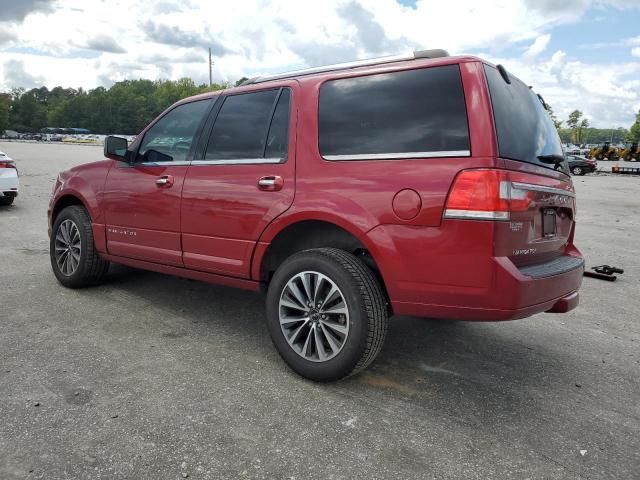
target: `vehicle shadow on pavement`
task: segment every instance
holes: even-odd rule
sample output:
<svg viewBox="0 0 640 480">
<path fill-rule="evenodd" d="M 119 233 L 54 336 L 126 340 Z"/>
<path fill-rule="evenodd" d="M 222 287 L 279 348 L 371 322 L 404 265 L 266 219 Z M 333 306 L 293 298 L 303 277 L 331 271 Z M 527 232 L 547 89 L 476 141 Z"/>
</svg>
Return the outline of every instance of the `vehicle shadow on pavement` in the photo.
<svg viewBox="0 0 640 480">
<path fill-rule="evenodd" d="M 284 382 L 304 382 L 321 391 L 360 397 L 375 395 L 390 397 L 455 416 L 472 411 L 479 422 L 491 422 L 496 415 L 514 421 L 542 414 L 543 406 L 556 396 L 559 402 L 574 385 L 566 385 L 566 378 L 578 369 L 570 355 L 547 340 L 553 333 L 539 324 L 545 320 L 543 316 L 512 322 L 460 322 L 398 317 L 391 318 L 386 343 L 377 360 L 365 371 L 351 378 L 332 384 L 314 384 L 298 377 L 280 360 L 271 343 L 264 321 L 264 295 L 118 266 L 112 266 L 107 284 L 97 289 L 86 290 L 91 296 L 106 297 L 107 301 L 132 302 L 139 308 L 152 309 L 152 319 L 140 328 L 140 333 L 153 336 L 156 343 L 176 341 L 186 337 L 217 345 L 223 342 L 234 356 L 261 360 Z M 133 315 L 116 323 L 129 334 L 138 320 Z M 106 327 L 118 334 L 115 324 Z"/>
</svg>

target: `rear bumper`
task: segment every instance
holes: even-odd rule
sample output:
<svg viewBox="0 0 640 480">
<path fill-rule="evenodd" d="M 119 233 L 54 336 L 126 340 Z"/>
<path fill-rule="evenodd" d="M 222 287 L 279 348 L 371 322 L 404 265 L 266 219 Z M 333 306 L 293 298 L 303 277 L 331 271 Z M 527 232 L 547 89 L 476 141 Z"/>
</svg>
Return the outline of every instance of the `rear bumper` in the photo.
<svg viewBox="0 0 640 480">
<path fill-rule="evenodd" d="M 549 313 L 566 313 L 571 310 L 577 307 L 579 303 L 579 296 L 578 292 L 573 292 L 573 293 L 557 301 L 551 309 L 546 312 Z"/>
<path fill-rule="evenodd" d="M 579 295 L 577 291 L 560 298 L 541 303 L 513 309 L 504 309 L 494 308 L 442 305 L 438 305 L 418 303 L 392 302 L 395 315 L 407 315 L 421 317 L 455 319 L 471 321 L 505 321 L 526 318 L 539 313 L 566 313 L 579 305 Z"/>
<path fill-rule="evenodd" d="M 491 257 L 493 243 L 490 234 L 483 236 L 481 228 L 473 234 L 457 238 L 455 243 L 446 239 L 448 235 L 439 228 L 417 228 L 401 226 L 381 226 L 369 232 L 374 244 L 385 245 L 396 250 L 390 255 L 386 252 L 372 253 L 382 273 L 392 306 L 394 314 L 424 317 L 482 321 L 499 321 L 525 318 L 541 312 L 563 313 L 577 307 L 579 299 L 577 292 L 581 285 L 584 271 L 584 262 L 579 251 L 571 245 L 567 247 L 565 259 L 566 268 L 560 268 L 558 259 L 536 268 L 517 268 L 508 257 Z"/>
<path fill-rule="evenodd" d="M 17 175 L 12 175 L 4 174 L 0 176 L 0 197 L 5 196 L 17 196 L 19 192 L 19 180 Z M 10 168 L 6 170 L 11 170 Z"/>
</svg>

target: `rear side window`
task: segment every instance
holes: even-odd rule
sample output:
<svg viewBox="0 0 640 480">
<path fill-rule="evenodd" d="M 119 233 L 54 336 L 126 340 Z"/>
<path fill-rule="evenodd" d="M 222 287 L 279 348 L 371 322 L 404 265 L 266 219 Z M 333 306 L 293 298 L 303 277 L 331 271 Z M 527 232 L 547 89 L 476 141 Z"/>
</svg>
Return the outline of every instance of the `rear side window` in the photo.
<svg viewBox="0 0 640 480">
<path fill-rule="evenodd" d="M 510 84 L 505 81 L 496 68 L 485 65 L 485 70 L 488 82 L 493 109 L 500 156 L 504 158 L 523 161 L 551 168 L 559 168 L 558 163 L 564 155 L 560 139 L 556 129 L 549 115 L 544 108 L 540 99 L 530 88 L 517 78 L 509 74 Z"/>
<path fill-rule="evenodd" d="M 443 66 L 329 81 L 321 87 L 319 102 L 319 145 L 322 156 L 328 160 L 351 160 L 381 158 L 409 158 L 469 155 L 469 138 L 466 109 L 460 72 L 457 65 Z"/>
<path fill-rule="evenodd" d="M 208 143 L 205 158 L 207 160 L 258 160 L 271 157 L 284 158 L 286 153 L 288 134 L 289 104 L 290 97 L 288 89 L 277 89 L 230 96 L 225 99 L 215 121 Z"/>
</svg>

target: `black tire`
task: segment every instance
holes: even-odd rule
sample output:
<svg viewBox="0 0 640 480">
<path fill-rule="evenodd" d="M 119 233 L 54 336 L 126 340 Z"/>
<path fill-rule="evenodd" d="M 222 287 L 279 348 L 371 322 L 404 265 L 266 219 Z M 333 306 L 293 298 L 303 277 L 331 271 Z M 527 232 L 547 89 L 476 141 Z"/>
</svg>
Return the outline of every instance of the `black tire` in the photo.
<svg viewBox="0 0 640 480">
<path fill-rule="evenodd" d="M 2 196 L 4 197 L 0 197 L 0 206 L 9 206 L 12 204 L 13 204 L 15 197 L 13 196 Z"/>
<path fill-rule="evenodd" d="M 581 166 L 575 166 L 571 168 L 571 171 L 573 175 L 583 175 L 586 173 Z"/>
<path fill-rule="evenodd" d="M 605 156 L 601 154 L 598 154 L 596 157 L 596 159 L 601 161 L 605 159 Z"/>
<path fill-rule="evenodd" d="M 624 160 L 629 162 L 632 161 L 632 155 L 629 153 L 627 153 L 624 158 Z"/>
<path fill-rule="evenodd" d="M 372 363 L 382 348 L 387 331 L 388 317 L 385 295 L 377 279 L 364 263 L 355 256 L 344 251 L 332 248 L 319 248 L 300 252 L 286 259 L 275 273 L 269 286 L 266 303 L 268 329 L 275 347 L 285 362 L 296 372 L 302 376 L 312 380 L 321 382 L 334 381 L 358 373 Z M 317 272 L 324 275 L 337 285 L 344 297 L 349 314 L 349 329 L 341 350 L 333 358 L 320 362 L 308 360 L 296 352 L 289 344 L 280 325 L 280 298 L 288 282 L 299 273 L 309 271 Z"/>
<path fill-rule="evenodd" d="M 50 261 L 55 276 L 62 285 L 69 288 L 81 288 L 98 284 L 104 279 L 109 267 L 109 263 L 101 258 L 95 247 L 90 217 L 83 206 L 70 206 L 63 209 L 55 219 L 50 240 Z M 76 269 L 70 274 L 64 274 L 56 260 L 55 252 L 56 248 L 56 237 L 61 225 L 65 220 L 71 220 L 76 226 L 80 236 L 80 247 L 79 262 Z"/>
</svg>

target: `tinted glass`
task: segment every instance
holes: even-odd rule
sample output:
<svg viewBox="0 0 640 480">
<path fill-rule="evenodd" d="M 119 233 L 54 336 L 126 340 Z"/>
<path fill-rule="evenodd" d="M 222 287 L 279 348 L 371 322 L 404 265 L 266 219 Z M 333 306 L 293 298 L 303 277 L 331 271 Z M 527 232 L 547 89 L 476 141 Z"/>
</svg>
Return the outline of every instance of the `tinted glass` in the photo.
<svg viewBox="0 0 640 480">
<path fill-rule="evenodd" d="M 211 100 L 202 100 L 181 105 L 173 109 L 165 115 L 147 131 L 138 151 L 138 161 L 150 162 L 167 161 L 182 161 L 186 160 L 198 127 L 204 115 L 211 103 Z"/>
<path fill-rule="evenodd" d="M 319 105 L 319 137 L 320 151 L 323 156 L 342 155 L 459 151 L 469 151 L 469 143 L 466 110 L 459 67 L 452 65 L 330 81 L 321 86 Z"/>
<path fill-rule="evenodd" d="M 289 89 L 283 89 L 282 93 L 278 101 L 273 117 L 267 138 L 265 154 L 265 158 L 283 158 L 287 155 L 290 103 L 290 93 Z"/>
<path fill-rule="evenodd" d="M 262 158 L 264 154 L 265 140 L 267 136 L 267 130 L 272 116 L 274 103 L 280 90 L 271 90 L 230 96 L 226 98 L 215 121 L 208 144 L 205 159 L 243 159 Z"/>
<path fill-rule="evenodd" d="M 563 156 L 563 150 L 556 128 L 537 95 L 526 85 L 514 76 L 510 74 L 511 84 L 507 84 L 496 68 L 485 65 L 485 69 L 489 85 L 498 139 L 500 157 L 523 161 L 547 167 L 554 168 L 553 160 L 543 161 L 537 157 L 544 156 Z"/>
</svg>

